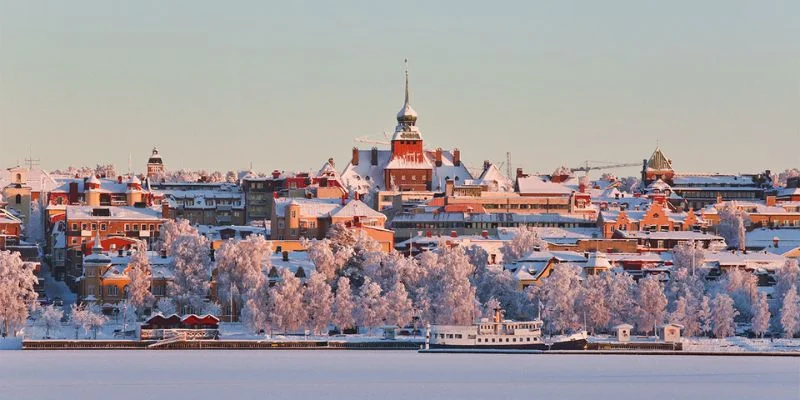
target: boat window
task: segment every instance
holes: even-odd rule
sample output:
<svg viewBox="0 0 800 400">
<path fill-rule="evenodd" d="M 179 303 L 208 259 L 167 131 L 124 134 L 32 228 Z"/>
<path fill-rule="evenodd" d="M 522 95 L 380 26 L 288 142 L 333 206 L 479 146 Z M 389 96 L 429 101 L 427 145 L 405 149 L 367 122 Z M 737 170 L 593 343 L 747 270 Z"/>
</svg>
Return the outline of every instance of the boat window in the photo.
<svg viewBox="0 0 800 400">
<path fill-rule="evenodd" d="M 453 338 L 453 334 L 447 334 L 447 338 L 451 339 Z"/>
<path fill-rule="evenodd" d="M 462 334 L 457 334 L 456 333 L 455 338 L 460 339 L 462 339 Z"/>
<path fill-rule="evenodd" d="M 477 340 L 478 343 L 481 343 L 481 339 L 479 337 Z"/>
<path fill-rule="evenodd" d="M 440 338 L 443 339 L 445 338 L 445 334 L 440 334 Z"/>
<path fill-rule="evenodd" d="M 518 340 L 515 338 L 513 338 L 513 342 L 516 342 Z"/>
<path fill-rule="evenodd" d="M 509 338 L 505 338 L 507 339 L 504 341 L 509 342 Z"/>
<path fill-rule="evenodd" d="M 528 337 L 527 340 L 529 343 L 531 338 L 529 337 Z"/>
<path fill-rule="evenodd" d="M 492 342 L 494 343 L 495 342 L 495 338 L 492 338 Z"/>
</svg>

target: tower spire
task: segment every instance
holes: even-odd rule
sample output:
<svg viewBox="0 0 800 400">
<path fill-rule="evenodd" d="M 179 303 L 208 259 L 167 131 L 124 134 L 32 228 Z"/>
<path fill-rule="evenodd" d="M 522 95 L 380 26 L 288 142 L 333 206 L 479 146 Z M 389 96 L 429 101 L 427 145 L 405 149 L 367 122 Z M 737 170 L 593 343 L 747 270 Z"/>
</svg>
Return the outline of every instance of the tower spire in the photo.
<svg viewBox="0 0 800 400">
<path fill-rule="evenodd" d="M 408 60 L 407 57 L 404 61 L 405 65 L 405 94 L 404 105 L 406 106 L 410 105 L 409 102 L 409 73 L 408 64 Z"/>
</svg>

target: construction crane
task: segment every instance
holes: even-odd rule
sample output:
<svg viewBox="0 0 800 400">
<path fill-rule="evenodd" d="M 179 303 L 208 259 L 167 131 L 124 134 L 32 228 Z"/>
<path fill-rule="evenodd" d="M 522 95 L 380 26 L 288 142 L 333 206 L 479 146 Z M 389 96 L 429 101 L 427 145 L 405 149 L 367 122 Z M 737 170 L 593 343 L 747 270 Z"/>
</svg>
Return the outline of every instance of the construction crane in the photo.
<svg viewBox="0 0 800 400">
<path fill-rule="evenodd" d="M 617 163 L 602 161 L 592 161 L 586 160 L 583 166 L 579 167 L 569 168 L 570 172 L 577 172 L 582 171 L 588 176 L 589 171 L 594 170 L 612 169 L 639 166 L 642 164 L 640 163 Z M 590 166 L 590 163 L 601 164 L 607 164 L 605 165 L 600 165 Z"/>
<path fill-rule="evenodd" d="M 391 138 L 387 132 L 383 132 L 383 136 L 385 137 L 385 140 L 370 139 L 370 135 L 366 135 L 359 137 L 354 138 L 354 141 L 360 143 L 379 145 L 389 145 Z"/>
</svg>

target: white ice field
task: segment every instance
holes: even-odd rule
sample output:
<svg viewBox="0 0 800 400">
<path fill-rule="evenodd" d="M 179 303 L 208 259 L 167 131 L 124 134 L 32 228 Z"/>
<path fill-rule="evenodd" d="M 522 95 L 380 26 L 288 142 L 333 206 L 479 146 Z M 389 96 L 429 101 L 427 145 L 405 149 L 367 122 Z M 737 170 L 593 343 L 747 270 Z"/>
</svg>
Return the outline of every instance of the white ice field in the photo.
<svg viewBox="0 0 800 400">
<path fill-rule="evenodd" d="M 565 355 L 420 354 L 410 351 L 299 351 L 0 351 L 0 399 L 78 399 L 82 400 L 201 399 L 239 400 L 246 399 L 567 399 L 800 399 L 800 357 Z"/>
</svg>

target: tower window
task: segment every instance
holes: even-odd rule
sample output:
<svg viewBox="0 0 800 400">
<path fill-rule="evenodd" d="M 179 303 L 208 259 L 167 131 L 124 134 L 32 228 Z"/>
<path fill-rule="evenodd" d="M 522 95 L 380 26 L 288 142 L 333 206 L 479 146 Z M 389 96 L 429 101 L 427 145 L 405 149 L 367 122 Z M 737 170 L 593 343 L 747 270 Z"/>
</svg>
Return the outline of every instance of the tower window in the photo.
<svg viewBox="0 0 800 400">
<path fill-rule="evenodd" d="M 22 196 L 19 194 L 18 193 L 15 197 L 15 203 L 17 204 L 21 204 L 22 202 Z"/>
</svg>

